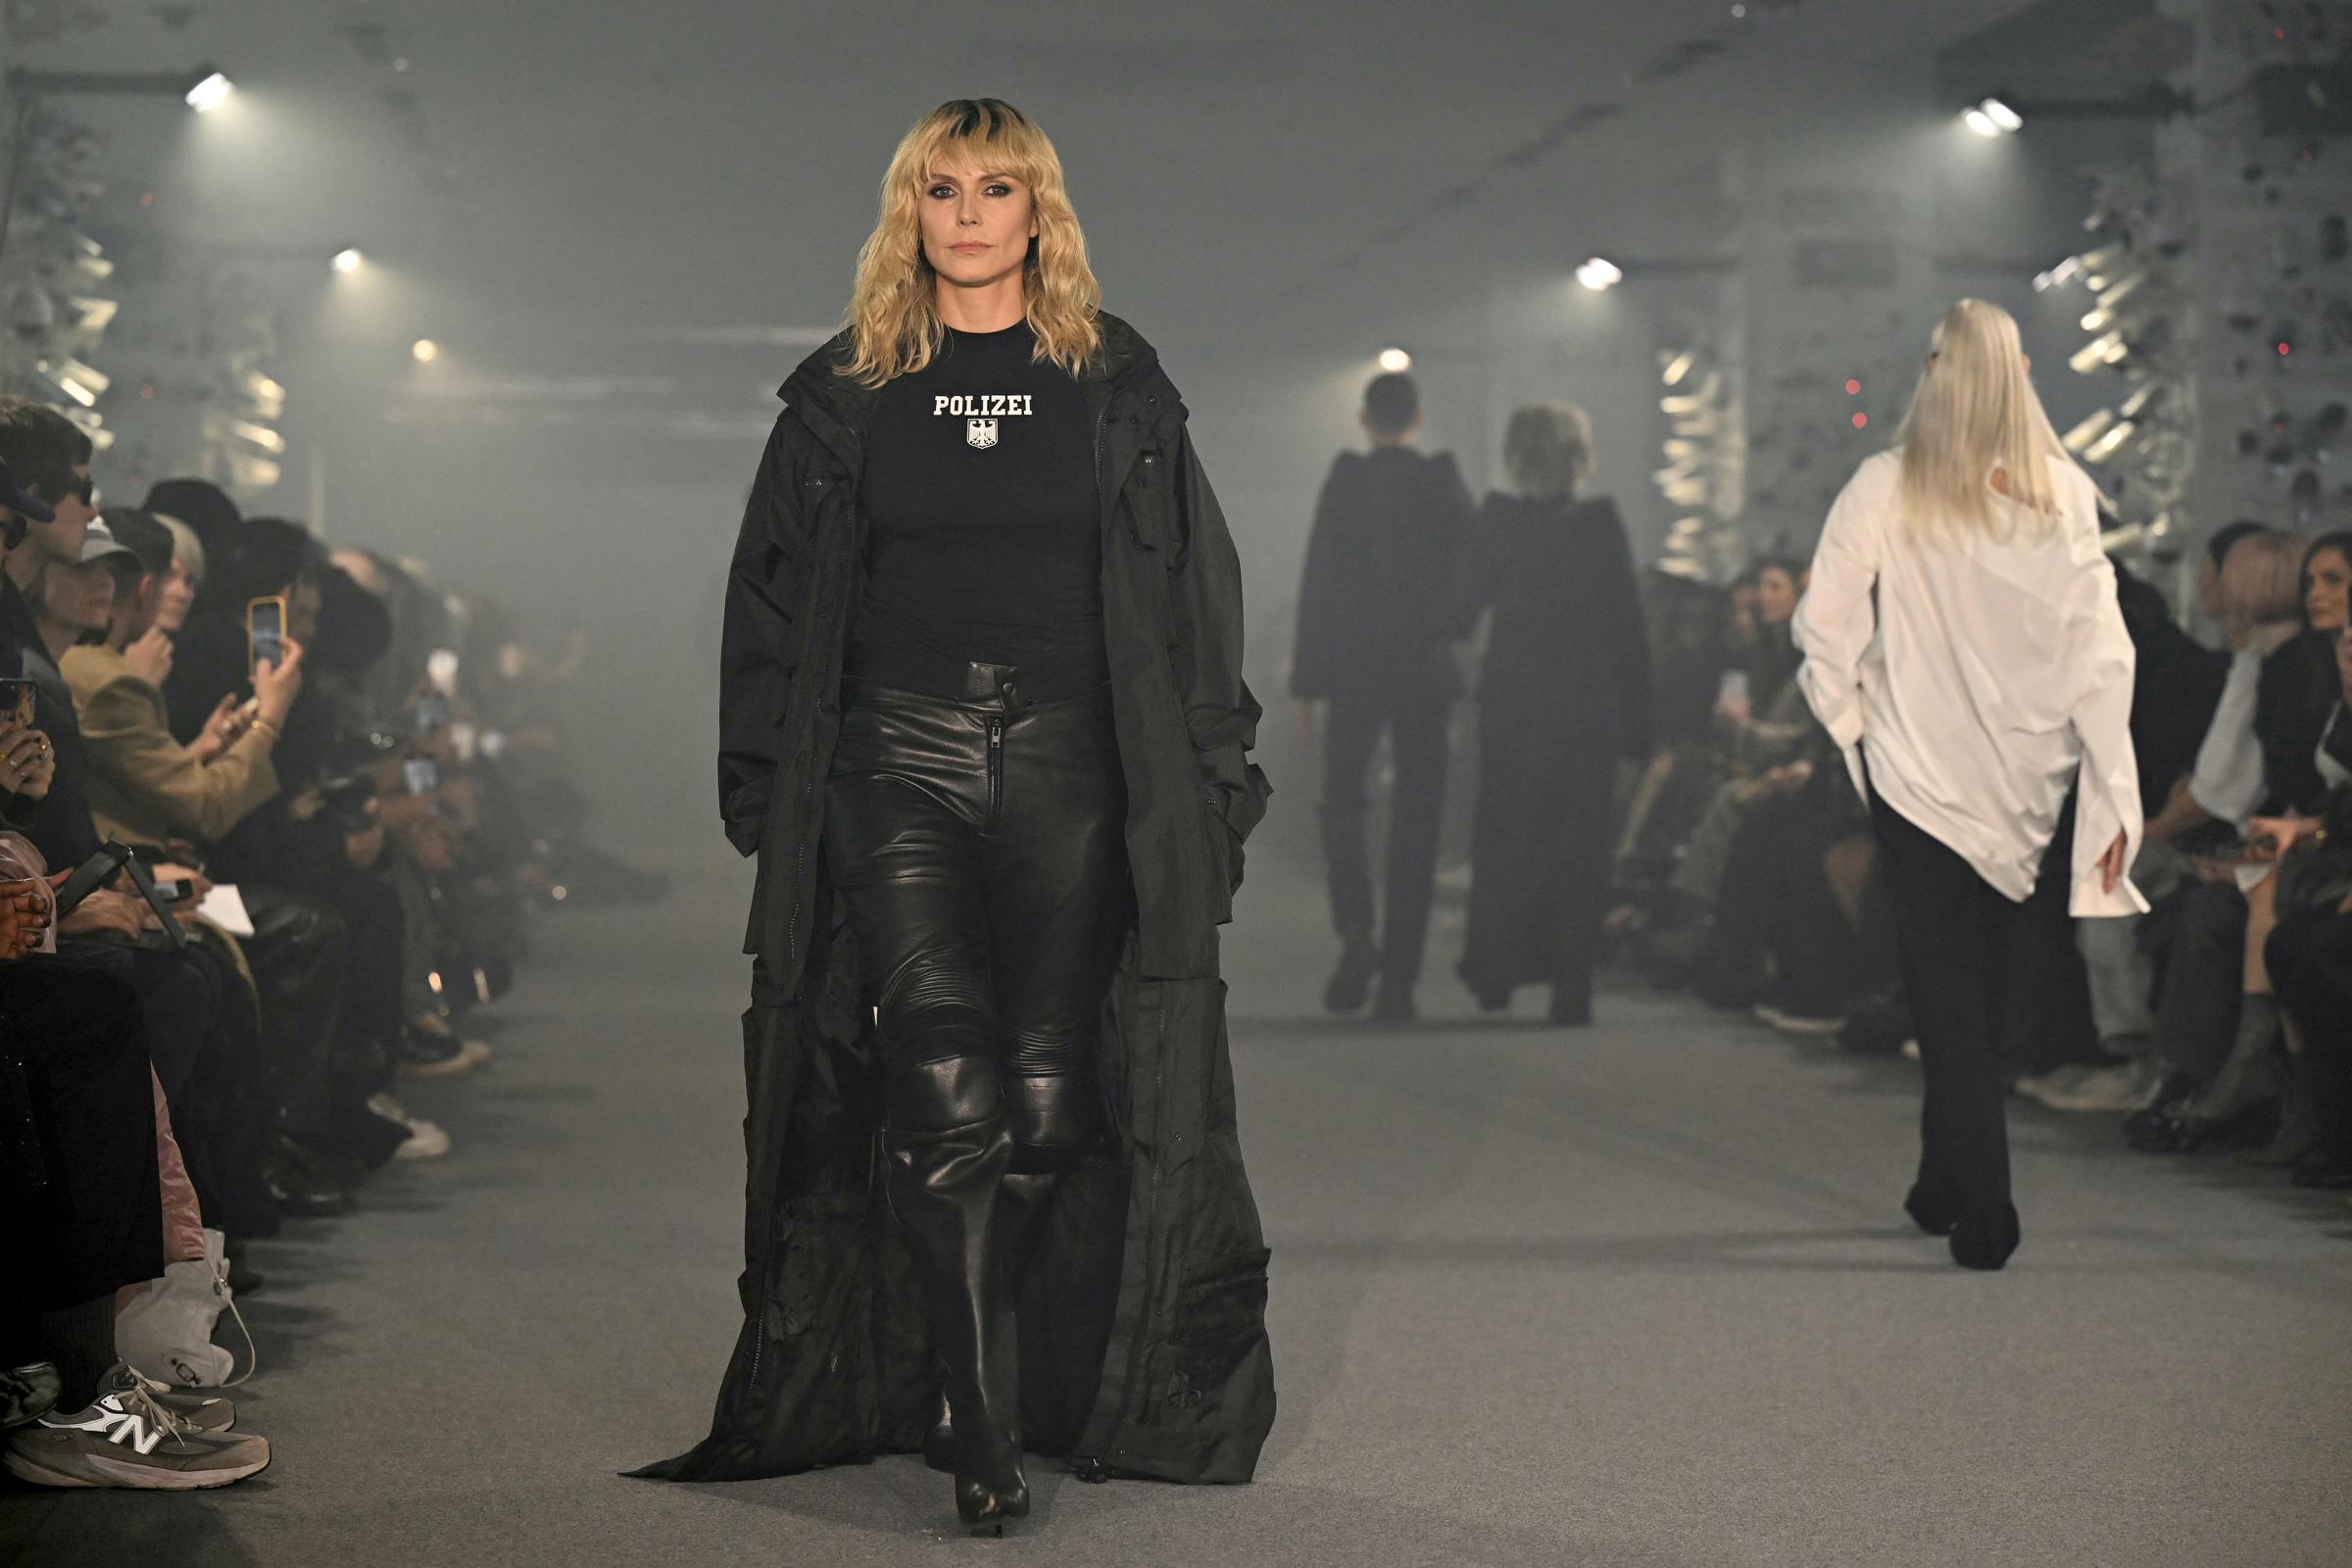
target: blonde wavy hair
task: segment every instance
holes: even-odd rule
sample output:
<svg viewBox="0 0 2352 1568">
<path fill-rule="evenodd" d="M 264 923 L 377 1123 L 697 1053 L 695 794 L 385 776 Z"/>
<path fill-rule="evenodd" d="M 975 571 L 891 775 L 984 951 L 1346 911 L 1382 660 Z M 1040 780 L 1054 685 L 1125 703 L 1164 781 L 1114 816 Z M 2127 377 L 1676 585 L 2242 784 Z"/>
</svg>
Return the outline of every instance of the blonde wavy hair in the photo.
<svg viewBox="0 0 2352 1568">
<path fill-rule="evenodd" d="M 1588 416 L 1580 407 L 1562 402 L 1524 405 L 1509 417 L 1502 444 L 1503 464 L 1513 486 L 1524 498 L 1574 498 L 1594 471 L 1592 429 Z"/>
<path fill-rule="evenodd" d="M 2005 310 L 1981 300 L 1960 299 L 1936 327 L 1933 352 L 1915 391 L 1900 431 L 1901 492 L 1907 516 L 1926 531 L 2002 533 L 2014 517 L 2031 531 L 2056 527 L 2059 502 L 2047 458 L 2072 464 L 2032 384 L 2017 323 Z M 2006 497 L 2019 509 L 2007 514 L 1991 506 L 1990 475 L 1997 469 L 2004 476 Z"/>
<path fill-rule="evenodd" d="M 839 373 L 871 388 L 925 367 L 941 348 L 947 333 L 936 304 L 937 273 L 923 254 L 918 208 L 924 192 L 941 168 L 960 161 L 1013 176 L 1030 190 L 1039 231 L 1031 243 L 1024 270 L 1025 318 L 1036 340 L 1036 357 L 1077 376 L 1101 349 L 1100 293 L 1054 146 L 1035 122 L 1002 99 L 951 99 L 919 120 L 901 141 L 881 184 L 879 221 L 861 248 L 846 321 L 853 353 Z"/>
</svg>

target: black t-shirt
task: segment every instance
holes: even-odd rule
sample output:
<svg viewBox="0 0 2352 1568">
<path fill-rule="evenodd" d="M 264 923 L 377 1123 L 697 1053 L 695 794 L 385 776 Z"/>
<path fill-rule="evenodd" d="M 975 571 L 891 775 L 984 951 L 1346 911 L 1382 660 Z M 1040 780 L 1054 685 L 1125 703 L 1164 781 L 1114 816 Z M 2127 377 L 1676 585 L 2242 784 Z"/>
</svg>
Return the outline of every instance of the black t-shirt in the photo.
<svg viewBox="0 0 2352 1568">
<path fill-rule="evenodd" d="M 1075 380 L 1052 363 L 1032 363 L 1034 337 L 1025 322 L 992 334 L 950 331 L 940 354 L 921 369 L 895 379 L 882 388 L 864 445 L 863 503 L 869 526 L 867 583 L 854 633 L 858 647 L 1020 666 L 1031 675 L 1107 672 L 1100 585 L 1101 515 L 1086 402 Z"/>
</svg>

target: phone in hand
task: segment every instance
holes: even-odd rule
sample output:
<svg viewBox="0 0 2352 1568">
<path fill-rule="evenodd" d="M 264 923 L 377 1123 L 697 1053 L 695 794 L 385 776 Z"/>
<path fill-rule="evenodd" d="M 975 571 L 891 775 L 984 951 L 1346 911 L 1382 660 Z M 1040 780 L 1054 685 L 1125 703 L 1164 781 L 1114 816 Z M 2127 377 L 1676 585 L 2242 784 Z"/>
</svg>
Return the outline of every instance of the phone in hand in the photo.
<svg viewBox="0 0 2352 1568">
<path fill-rule="evenodd" d="M 436 691 L 426 691 L 416 698 L 414 710 L 414 731 L 418 738 L 429 738 L 451 723 L 450 698 Z"/>
<path fill-rule="evenodd" d="M 403 761 L 403 773 L 405 786 L 411 795 L 428 795 L 440 789 L 440 779 L 437 761 L 430 758 L 411 758 Z"/>
<path fill-rule="evenodd" d="M 0 723 L 12 719 L 28 729 L 35 725 L 35 698 L 33 681 L 23 678 L 0 679 Z"/>
<path fill-rule="evenodd" d="M 250 600 L 246 614 L 249 650 L 249 673 L 256 671 L 265 663 L 275 666 L 283 657 L 286 612 L 286 600 L 281 596 L 265 596 Z"/>
<path fill-rule="evenodd" d="M 58 892 L 56 898 L 56 915 L 61 920 L 113 878 L 131 858 L 127 846 L 110 842 L 96 854 L 76 867 Z"/>
</svg>

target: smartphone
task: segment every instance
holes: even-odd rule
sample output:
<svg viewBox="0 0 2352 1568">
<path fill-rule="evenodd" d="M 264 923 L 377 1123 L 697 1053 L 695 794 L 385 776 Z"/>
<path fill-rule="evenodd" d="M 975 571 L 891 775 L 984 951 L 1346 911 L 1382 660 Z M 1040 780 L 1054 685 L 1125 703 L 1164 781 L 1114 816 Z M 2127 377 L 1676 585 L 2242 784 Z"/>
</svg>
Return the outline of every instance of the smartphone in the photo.
<svg viewBox="0 0 2352 1568">
<path fill-rule="evenodd" d="M 440 780 L 437 761 L 430 758 L 411 758 L 403 761 L 404 782 L 409 793 L 413 795 L 430 795 L 440 787 Z"/>
<path fill-rule="evenodd" d="M 0 679 L 0 724 L 12 719 L 27 729 L 35 725 L 35 700 L 33 683 L 28 678 Z"/>
<path fill-rule="evenodd" d="M 456 651 L 445 647 L 432 650 L 426 662 L 426 678 L 429 685 L 445 699 L 455 698 L 461 658 Z"/>
<path fill-rule="evenodd" d="M 185 902 L 195 896 L 193 879 L 175 878 L 155 883 L 159 903 L 170 905 Z"/>
<path fill-rule="evenodd" d="M 414 728 L 418 737 L 430 737 L 452 722 L 449 698 L 437 691 L 427 691 L 416 698 L 414 715 Z"/>
<path fill-rule="evenodd" d="M 98 853 L 75 868 L 57 894 L 56 914 L 59 920 L 73 911 L 92 893 L 100 889 L 119 872 L 130 858 L 128 847 L 110 842 Z"/>
<path fill-rule="evenodd" d="M 267 596 L 253 599 L 249 603 L 246 616 L 249 646 L 249 673 L 257 671 L 265 663 L 275 666 L 283 657 L 286 606 L 283 596 Z"/>
</svg>

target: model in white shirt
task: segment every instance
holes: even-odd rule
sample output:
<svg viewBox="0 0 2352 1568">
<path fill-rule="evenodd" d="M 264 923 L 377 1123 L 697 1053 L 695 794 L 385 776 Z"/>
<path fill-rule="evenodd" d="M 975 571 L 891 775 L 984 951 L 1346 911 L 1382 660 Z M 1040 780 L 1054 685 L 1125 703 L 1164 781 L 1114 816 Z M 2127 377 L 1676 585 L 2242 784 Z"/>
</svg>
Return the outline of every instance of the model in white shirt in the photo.
<svg viewBox="0 0 2352 1568">
<path fill-rule="evenodd" d="M 2142 831 L 2141 806 L 2129 723 L 2135 657 L 2117 603 L 2114 572 L 2099 543 L 2094 485 L 2055 445 L 2052 450 L 2032 455 L 2040 494 L 2031 496 L 2000 467 L 1984 471 L 1981 515 L 1972 518 L 1905 483 L 1902 451 L 1866 460 L 1833 506 L 1819 542 L 1808 591 L 1794 618 L 1804 691 L 1817 716 L 1845 752 L 1861 791 L 1861 748 L 1866 750 L 1870 784 L 1886 804 L 1963 857 L 1992 886 L 2019 903 L 2031 893 L 2064 800 L 2080 769 L 2072 909 L 2079 916 L 2142 912 L 2147 906 L 2123 874 Z"/>
<path fill-rule="evenodd" d="M 1795 623 L 1802 688 L 1821 722 L 1844 750 L 1858 789 L 1870 802 L 1924 1077 L 1921 1160 L 1905 1208 L 1926 1232 L 1948 1237 L 1953 1260 L 1979 1270 L 2002 1268 L 2022 1234 L 2011 1191 L 2003 1102 L 2002 1037 L 2011 1020 L 2043 1011 L 2041 951 L 2066 945 L 2067 887 L 2041 873 L 2070 786 L 2080 789 L 2070 867 L 2073 912 L 2121 915 L 2146 907 L 2124 874 L 2142 829 L 2137 771 L 2128 726 L 2135 661 L 2098 536 L 2093 485 L 2066 457 L 2033 389 L 2014 319 L 1994 306 L 1964 300 L 1944 316 L 1903 427 L 1902 449 L 1866 460 L 1830 512 Z"/>
</svg>

